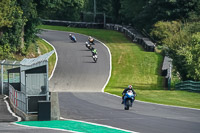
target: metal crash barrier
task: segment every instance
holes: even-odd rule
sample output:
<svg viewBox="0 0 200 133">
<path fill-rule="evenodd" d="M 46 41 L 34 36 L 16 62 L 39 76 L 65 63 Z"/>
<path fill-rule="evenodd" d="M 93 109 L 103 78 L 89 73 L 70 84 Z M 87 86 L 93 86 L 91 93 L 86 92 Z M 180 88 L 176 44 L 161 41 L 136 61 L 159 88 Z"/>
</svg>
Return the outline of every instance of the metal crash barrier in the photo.
<svg viewBox="0 0 200 133">
<path fill-rule="evenodd" d="M 142 45 L 145 50 L 149 52 L 154 52 L 155 50 L 155 45 L 150 39 L 145 37 L 139 33 L 133 28 L 130 26 L 123 26 L 116 24 L 106 24 L 106 29 L 118 31 L 123 33 L 129 38 L 133 41 L 138 43 L 138 44 Z"/>
<path fill-rule="evenodd" d="M 123 33 L 129 38 L 133 41 L 138 43 L 138 44 L 142 45 L 145 50 L 149 52 L 154 52 L 155 50 L 155 44 L 149 39 L 145 37 L 141 34 L 136 31 L 133 27 L 129 26 L 124 26 L 117 24 L 105 24 L 101 23 L 85 22 L 75 22 L 71 21 L 53 20 L 42 20 L 43 22 L 43 24 L 48 25 L 66 26 L 69 27 L 86 28 L 98 28 L 102 29 L 104 28 L 106 29 L 118 31 Z"/>
<path fill-rule="evenodd" d="M 104 26 L 104 24 L 103 23 L 99 23 L 85 22 L 76 22 L 68 21 L 54 20 L 42 20 L 44 24 L 49 25 L 64 26 L 71 27 L 86 28 L 98 28 L 102 29 Z"/>
</svg>

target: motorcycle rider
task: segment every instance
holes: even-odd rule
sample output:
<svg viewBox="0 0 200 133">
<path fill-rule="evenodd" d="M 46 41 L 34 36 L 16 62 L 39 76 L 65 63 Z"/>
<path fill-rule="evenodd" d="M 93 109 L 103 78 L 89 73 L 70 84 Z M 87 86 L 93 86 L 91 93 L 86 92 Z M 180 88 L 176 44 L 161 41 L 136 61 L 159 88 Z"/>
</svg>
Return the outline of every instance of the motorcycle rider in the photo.
<svg viewBox="0 0 200 133">
<path fill-rule="evenodd" d="M 72 38 L 72 34 L 69 34 L 69 37 Z"/>
<path fill-rule="evenodd" d="M 90 35 L 88 38 L 89 43 L 90 43 L 94 44 L 94 40 Z"/>
<path fill-rule="evenodd" d="M 70 39 L 72 40 L 72 39 L 76 40 L 74 35 L 70 34 L 69 35 Z"/>
<path fill-rule="evenodd" d="M 90 50 L 92 50 L 94 48 L 87 42 L 85 43 L 87 48 Z"/>
<path fill-rule="evenodd" d="M 125 88 L 122 93 L 122 103 L 120 104 L 124 104 L 124 97 L 127 92 L 127 91 L 131 90 L 136 97 L 136 93 L 133 88 L 132 85 L 128 85 L 128 88 Z M 133 100 L 134 102 L 135 98 L 135 96 Z"/>
</svg>

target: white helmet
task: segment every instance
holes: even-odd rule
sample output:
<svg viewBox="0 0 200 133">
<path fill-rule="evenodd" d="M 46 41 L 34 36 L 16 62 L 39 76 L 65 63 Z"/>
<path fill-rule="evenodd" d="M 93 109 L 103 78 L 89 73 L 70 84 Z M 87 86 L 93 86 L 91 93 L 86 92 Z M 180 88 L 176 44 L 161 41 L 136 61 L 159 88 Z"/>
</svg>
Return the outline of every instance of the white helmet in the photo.
<svg viewBox="0 0 200 133">
<path fill-rule="evenodd" d="M 128 85 L 128 88 L 132 89 L 132 85 Z"/>
</svg>

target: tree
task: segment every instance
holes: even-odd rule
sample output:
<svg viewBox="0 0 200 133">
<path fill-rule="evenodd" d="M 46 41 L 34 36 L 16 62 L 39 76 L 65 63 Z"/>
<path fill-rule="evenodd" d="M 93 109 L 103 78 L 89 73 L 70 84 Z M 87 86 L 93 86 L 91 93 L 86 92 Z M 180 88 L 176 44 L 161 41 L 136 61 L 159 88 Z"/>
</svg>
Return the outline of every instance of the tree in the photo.
<svg viewBox="0 0 200 133">
<path fill-rule="evenodd" d="M 133 24 L 141 30 L 144 29 L 149 32 L 152 27 L 151 26 L 157 22 L 160 21 L 167 21 L 176 20 L 176 16 L 175 18 L 174 13 L 176 9 L 176 1 L 174 0 L 149 0 L 147 4 L 143 7 L 143 10 L 136 15 L 132 20 Z"/>
<path fill-rule="evenodd" d="M 180 73 L 183 80 L 190 80 L 199 81 L 200 79 L 200 44 L 200 32 L 196 32 L 198 33 L 193 34 L 190 39 L 188 43 L 188 44 L 182 46 L 178 48 L 173 51 L 175 55 L 176 56 L 171 56 L 175 59 L 174 63 L 176 67 L 176 68 L 179 72 Z"/>
<path fill-rule="evenodd" d="M 112 18 L 113 22 L 120 23 L 122 23 L 121 14 L 120 16 L 121 5 L 120 0 L 112 0 Z"/>
<path fill-rule="evenodd" d="M 196 22 L 192 23 L 191 22 L 187 23 L 183 23 L 174 21 L 170 22 L 165 22 L 161 21 L 156 23 L 153 31 L 152 32 L 153 35 L 158 41 L 159 42 L 166 47 L 168 48 L 165 50 L 168 56 L 169 56 L 173 59 L 173 63 L 174 67 L 179 73 L 183 81 L 184 80 L 196 80 L 196 81 L 200 80 L 200 75 L 199 71 L 200 65 L 200 36 L 200 22 Z M 197 28 L 194 30 L 192 29 Z"/>
<path fill-rule="evenodd" d="M 11 6 L 11 0 L 1 0 L 0 5 L 1 9 L 0 7 L 0 31 L 1 31 L 3 27 L 12 27 L 13 18 L 11 17 L 12 15 L 13 9 L 9 6 Z"/>
<path fill-rule="evenodd" d="M 133 17 L 134 19 L 137 15 L 138 14 L 141 12 L 142 12 L 143 8 L 146 4 L 148 0 L 120 0 L 121 5 L 120 14 L 122 17 L 122 19 L 123 23 L 127 24 L 132 23 Z"/>
<path fill-rule="evenodd" d="M 18 7 L 15 0 L 9 0 L 6 6 L 7 7 L 6 9 L 7 15 L 8 15 L 6 19 L 10 20 L 9 21 L 7 24 L 2 25 L 1 29 L 2 33 L 0 40 L 0 44 L 3 49 L 4 53 L 3 52 L 5 58 L 5 54 L 10 54 L 10 52 L 16 52 L 21 49 L 20 48 L 21 44 L 22 44 L 21 39 L 22 28 L 25 22 L 25 21 L 22 16 L 23 14 L 23 12 L 19 6 Z M 8 50 L 4 50 L 6 49 L 10 49 L 8 53 L 7 51 L 6 53 L 4 52 Z"/>
<path fill-rule="evenodd" d="M 62 20 L 75 21 L 79 21 L 80 19 L 80 15 L 85 3 L 85 0 L 51 0 L 35 0 L 37 4 L 37 10 L 41 18 L 52 19 Z"/>
<path fill-rule="evenodd" d="M 23 18 L 27 20 L 23 28 L 22 29 L 23 34 L 22 32 L 23 36 L 24 34 L 24 41 L 26 42 L 25 44 L 27 48 L 30 42 L 35 40 L 35 34 L 39 32 L 38 31 L 37 26 L 42 23 L 41 22 L 38 16 L 36 8 L 36 2 L 35 4 L 34 0 L 17 0 L 18 3 L 23 11 Z"/>
<path fill-rule="evenodd" d="M 200 20 L 200 1 L 198 0 L 148 0 L 148 3 L 134 16 L 132 16 L 132 24 L 133 24 L 139 28 L 140 30 L 145 29 L 146 29 L 146 31 L 150 32 L 150 30 L 155 23 L 159 21 L 164 21 L 183 20 L 181 21 L 190 20 L 196 20 L 196 21 Z M 127 11 L 124 13 L 131 14 L 127 12 L 128 9 L 124 10 Z M 123 1 L 127 1 L 129 0 L 125 0 Z"/>
<path fill-rule="evenodd" d="M 154 24 L 152 31 L 150 33 L 151 37 L 156 41 L 158 45 L 162 45 L 166 43 L 164 42 L 166 38 L 168 38 L 177 32 L 179 32 L 179 31 L 181 27 L 181 22 L 175 21 L 165 21 L 167 22 L 162 21 L 158 21 L 158 22 Z"/>
</svg>

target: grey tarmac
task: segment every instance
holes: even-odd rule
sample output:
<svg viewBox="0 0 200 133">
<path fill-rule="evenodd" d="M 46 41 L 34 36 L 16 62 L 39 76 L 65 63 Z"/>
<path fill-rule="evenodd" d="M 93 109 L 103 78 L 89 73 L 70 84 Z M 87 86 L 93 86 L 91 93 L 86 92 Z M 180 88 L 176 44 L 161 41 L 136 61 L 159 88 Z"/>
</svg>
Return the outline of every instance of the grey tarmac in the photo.
<svg viewBox="0 0 200 133">
<path fill-rule="evenodd" d="M 121 98 L 105 93 L 101 92 L 109 76 L 110 66 L 110 58 L 109 53 L 105 47 L 100 43 L 96 41 L 95 47 L 97 48 L 99 59 L 97 63 L 93 63 L 90 50 L 89 52 L 84 44 L 87 40 L 87 36 L 76 34 L 75 35 L 77 39 L 77 43 L 71 42 L 68 36 L 69 33 L 59 31 L 45 30 L 40 36 L 49 42 L 55 47 L 58 54 L 58 63 L 54 75 L 50 81 L 50 90 L 59 93 L 59 104 L 61 116 L 63 118 L 79 120 L 89 122 L 106 125 L 142 133 L 199 133 L 200 129 L 200 110 L 167 106 L 146 103 L 138 101 L 135 101 L 132 108 L 126 112 L 121 104 Z M 32 132 L 33 131 L 20 126 L 16 131 L 28 131 Z M 2 124 L 0 122 L 0 132 L 2 128 Z M 11 125 L 12 129 L 14 130 L 15 126 Z M 4 123 L 3 127 L 7 125 Z"/>
<path fill-rule="evenodd" d="M 59 98 L 60 112 L 62 117 L 69 119 L 73 119 L 101 124 L 134 131 L 144 133 L 191 133 L 199 133 L 200 129 L 200 110 L 189 109 L 185 108 L 172 107 L 146 103 L 135 101 L 134 105 L 129 111 L 125 111 L 120 103 L 121 103 L 121 98 L 104 93 L 101 92 L 102 88 L 105 84 L 108 78 L 110 57 L 109 56 L 106 48 L 100 43 L 96 43 L 98 53 L 100 62 L 96 64 L 92 63 L 90 55 L 90 51 L 88 51 L 84 44 L 87 39 L 85 35 L 75 34 L 78 41 L 77 43 L 73 43 L 69 40 L 68 35 L 69 33 L 57 31 L 46 31 L 42 35 L 42 37 L 52 44 L 53 44 L 56 49 L 58 53 L 58 66 L 55 71 L 53 78 L 50 80 L 53 86 L 52 90 L 56 90 L 59 94 Z"/>
</svg>

